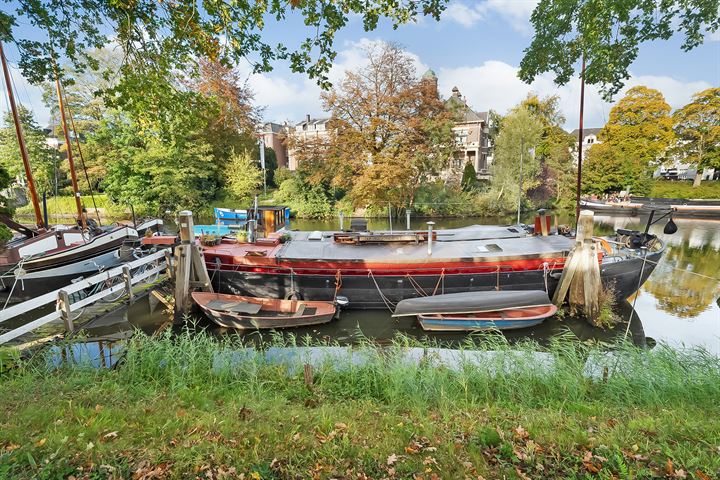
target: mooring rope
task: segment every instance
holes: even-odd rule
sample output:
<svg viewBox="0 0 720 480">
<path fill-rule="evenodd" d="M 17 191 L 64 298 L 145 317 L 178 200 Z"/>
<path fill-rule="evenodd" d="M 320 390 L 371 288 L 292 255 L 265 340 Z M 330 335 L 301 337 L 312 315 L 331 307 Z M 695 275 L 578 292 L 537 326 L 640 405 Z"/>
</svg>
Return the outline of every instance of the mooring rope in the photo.
<svg viewBox="0 0 720 480">
<path fill-rule="evenodd" d="M 338 293 L 342 285 L 342 278 L 341 271 L 342 270 L 338 269 L 336 274 L 335 281 L 336 289 L 335 287 L 334 300 L 333 298 L 334 302 L 337 298 Z"/>
<path fill-rule="evenodd" d="M 405 275 L 408 280 L 409 280 L 415 291 L 422 296 L 428 296 L 428 295 L 424 290 L 420 284 L 409 274 Z"/>
<path fill-rule="evenodd" d="M 381 298 L 390 312 L 394 312 L 394 308 L 396 304 L 391 301 L 384 295 L 379 286 L 371 270 L 368 270 L 368 277 L 371 278 Z"/>
<path fill-rule="evenodd" d="M 18 276 L 15 272 L 22 269 L 26 258 L 21 258 L 21 260 L 16 264 L 16 268 L 12 270 L 15 278 L 9 294 L 3 306 L 3 310 L 6 308 L 13 294 L 18 281 L 22 281 L 22 275 Z"/>
<path fill-rule="evenodd" d="M 635 312 L 635 307 L 637 300 L 639 296 L 639 291 L 642 285 L 642 281 L 644 273 L 645 266 L 647 261 L 647 256 L 648 252 L 646 247 L 641 247 L 644 252 L 643 261 L 636 291 L 632 306 L 630 318 L 629 318 L 624 337 L 624 341 L 626 340 L 629 332 L 630 326 L 634 316 Z"/>
<path fill-rule="evenodd" d="M 694 272 L 690 270 L 683 269 L 672 265 L 667 265 L 674 270 L 675 270 L 693 275 L 710 280 L 720 282 L 720 278 L 710 276 Z M 647 259 L 643 259 L 648 263 L 650 263 L 656 266 L 660 264 L 658 262 Z M 630 254 L 636 258 L 640 258 L 640 256 L 635 254 Z"/>
<path fill-rule="evenodd" d="M 441 293 L 445 294 L 444 293 L 444 284 L 445 270 L 444 267 L 441 271 L 440 278 L 439 276 L 438 281 L 433 291 L 433 296 L 435 296 L 439 287 L 442 285 Z"/>
</svg>

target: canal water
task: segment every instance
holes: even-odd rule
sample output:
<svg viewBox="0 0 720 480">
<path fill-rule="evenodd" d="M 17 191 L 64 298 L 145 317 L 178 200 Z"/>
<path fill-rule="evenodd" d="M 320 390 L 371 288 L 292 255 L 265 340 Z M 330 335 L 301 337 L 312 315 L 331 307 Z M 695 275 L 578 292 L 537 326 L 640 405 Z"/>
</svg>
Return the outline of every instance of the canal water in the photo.
<svg viewBox="0 0 720 480">
<path fill-rule="evenodd" d="M 627 335 L 635 344 L 650 346 L 660 342 L 679 348 L 699 346 L 720 356 L 720 222 L 714 221 L 677 219 L 678 231 L 673 235 L 663 235 L 664 221 L 653 226 L 650 231 L 661 237 L 668 245 L 667 252 L 638 295 L 614 308 L 622 321 L 610 332 L 592 327 L 581 318 L 555 317 L 536 327 L 502 333 L 511 341 L 530 339 L 542 344 L 552 337 L 563 333 L 584 341 L 611 341 L 618 336 Z M 241 334 L 217 327 L 199 314 L 196 329 L 205 329 L 218 336 L 239 335 L 248 342 L 258 343 L 281 336 L 301 344 L 307 339 L 343 344 L 351 344 L 369 340 L 381 343 L 389 342 L 399 334 L 414 338 L 433 341 L 446 346 L 458 345 L 468 340 L 468 335 L 453 333 L 425 333 L 413 318 L 393 319 L 387 311 L 348 310 L 341 314 L 340 319 L 325 325 L 287 330 L 281 333 L 255 332 Z M 88 325 L 85 332 L 89 339 L 101 341 L 92 347 L 97 355 L 111 363 L 116 341 L 124 339 L 135 327 L 150 333 L 169 318 L 162 305 L 146 299 Z M 637 217 L 618 217 L 596 216 L 596 234 L 608 234 L 618 228 L 642 229 L 645 220 Z M 498 224 L 501 220 L 482 218 L 435 219 L 436 228 L 450 228 L 478 224 Z M 338 227 L 337 222 L 298 220 L 292 222 L 292 228 L 306 230 L 330 230 Z M 390 228 L 387 219 L 370 219 L 368 228 L 378 230 Z M 413 219 L 411 228 L 424 229 L 426 219 Z M 60 330 L 60 325 L 52 325 L 43 330 L 44 336 L 52 329 Z M 400 225 L 394 224 L 393 228 L 404 227 L 404 218 Z"/>
</svg>

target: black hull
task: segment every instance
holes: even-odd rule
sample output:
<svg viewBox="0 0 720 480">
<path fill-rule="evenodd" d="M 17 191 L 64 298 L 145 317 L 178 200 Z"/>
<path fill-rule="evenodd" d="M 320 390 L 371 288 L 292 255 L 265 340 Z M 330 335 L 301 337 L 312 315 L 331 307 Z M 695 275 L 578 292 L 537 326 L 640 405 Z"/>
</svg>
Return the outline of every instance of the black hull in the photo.
<svg viewBox="0 0 720 480">
<path fill-rule="evenodd" d="M 119 255 L 115 250 L 91 258 L 78 261 L 73 264 L 40 271 L 30 272 L 20 280 L 15 281 L 15 277 L 11 274 L 0 279 L 0 307 L 6 303 L 13 304 L 29 300 L 44 294 L 71 285 L 75 279 L 89 277 L 107 269 L 120 265 L 122 261 Z"/>
<path fill-rule="evenodd" d="M 367 309 L 384 308 L 403 299 L 442 293 L 455 293 L 473 291 L 485 291 L 497 288 L 508 290 L 546 290 L 546 281 L 548 294 L 552 297 L 559 280 L 559 272 L 547 274 L 540 270 L 518 272 L 445 275 L 442 281 L 439 275 L 413 275 L 411 280 L 405 275 L 386 275 L 372 277 L 368 275 L 343 276 L 338 294 L 349 298 L 349 308 Z M 223 270 L 214 271 L 209 263 L 208 268 L 217 292 L 231 294 L 275 298 L 286 298 L 295 293 L 305 300 L 333 301 L 337 282 L 335 273 L 324 275 L 303 275 L 273 274 Z M 630 258 L 614 261 L 605 261 L 601 266 L 601 277 L 604 285 L 613 287 L 617 300 L 622 301 L 635 293 L 651 274 L 662 255 L 662 250 L 648 254 L 644 269 L 642 258 Z"/>
</svg>

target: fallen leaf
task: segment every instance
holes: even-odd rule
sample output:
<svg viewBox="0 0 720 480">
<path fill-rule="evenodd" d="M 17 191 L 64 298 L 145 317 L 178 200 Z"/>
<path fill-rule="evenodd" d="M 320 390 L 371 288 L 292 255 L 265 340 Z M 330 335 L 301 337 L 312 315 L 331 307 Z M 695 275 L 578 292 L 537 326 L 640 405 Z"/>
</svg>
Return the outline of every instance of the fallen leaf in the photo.
<svg viewBox="0 0 720 480">
<path fill-rule="evenodd" d="M 88 444 L 86 446 L 86 450 L 88 451 L 94 448 L 94 444 L 92 442 L 88 442 Z"/>
<path fill-rule="evenodd" d="M 668 457 L 665 467 L 666 473 L 671 476 L 675 474 L 675 471 L 673 463 L 671 459 L 669 458 Z"/>
<path fill-rule="evenodd" d="M 110 432 L 104 435 L 103 434 L 103 439 L 113 439 L 117 437 L 118 436 L 118 432 L 116 431 L 112 431 L 114 432 Z"/>
<path fill-rule="evenodd" d="M 97 404 L 96 404 L 95 408 L 95 412 L 98 413 L 102 411 L 103 407 L 101 405 Z"/>
<path fill-rule="evenodd" d="M 5 450 L 10 452 L 20 448 L 20 445 L 16 444 L 9 444 L 5 446 Z"/>
<path fill-rule="evenodd" d="M 178 409 L 176 413 L 176 416 L 179 417 L 185 417 L 186 415 L 186 411 L 183 409 Z"/>
<path fill-rule="evenodd" d="M 396 454 L 393 453 L 387 457 L 386 463 L 389 467 L 390 466 L 396 463 L 397 459 L 398 458 Z"/>
<path fill-rule="evenodd" d="M 703 472 L 701 470 L 697 469 L 695 472 L 695 475 L 701 480 L 711 480 L 711 477 L 707 475 Z"/>
<path fill-rule="evenodd" d="M 335 428 L 335 429 L 342 430 L 346 430 L 348 427 L 345 423 L 339 422 L 334 424 Z"/>
<path fill-rule="evenodd" d="M 677 469 L 675 473 L 675 478 L 683 479 L 687 478 L 687 473 L 682 469 Z"/>
<path fill-rule="evenodd" d="M 522 426 L 518 426 L 515 430 L 515 436 L 520 439 L 528 438 L 529 434 Z"/>
<path fill-rule="evenodd" d="M 46 442 L 47 441 L 46 438 L 43 438 L 36 442 L 36 447 L 42 447 Z"/>
</svg>

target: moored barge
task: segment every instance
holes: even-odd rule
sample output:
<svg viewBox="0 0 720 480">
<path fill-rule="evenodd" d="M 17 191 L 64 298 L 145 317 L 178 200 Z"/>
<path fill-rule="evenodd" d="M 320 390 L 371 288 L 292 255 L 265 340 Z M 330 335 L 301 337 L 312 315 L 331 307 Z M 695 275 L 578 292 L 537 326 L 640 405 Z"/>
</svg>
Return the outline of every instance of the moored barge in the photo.
<svg viewBox="0 0 720 480">
<path fill-rule="evenodd" d="M 228 240 L 204 250 L 205 261 L 216 291 L 230 294 L 277 298 L 330 301 L 340 294 L 348 298 L 350 308 L 388 308 L 403 299 L 444 293 L 496 290 L 544 290 L 552 297 L 568 255 L 574 244 L 574 239 L 561 235 L 535 236 L 518 226 L 472 226 L 465 228 L 435 231 L 430 236 L 425 232 L 366 232 L 354 235 L 343 232 L 289 232 L 289 239 L 283 243 L 280 238 L 260 239 L 254 243 L 238 243 Z M 602 238 L 598 259 L 603 283 L 611 287 L 620 301 L 633 294 L 652 272 L 664 252 L 664 244 L 653 235 L 623 231 L 614 236 Z"/>
</svg>

